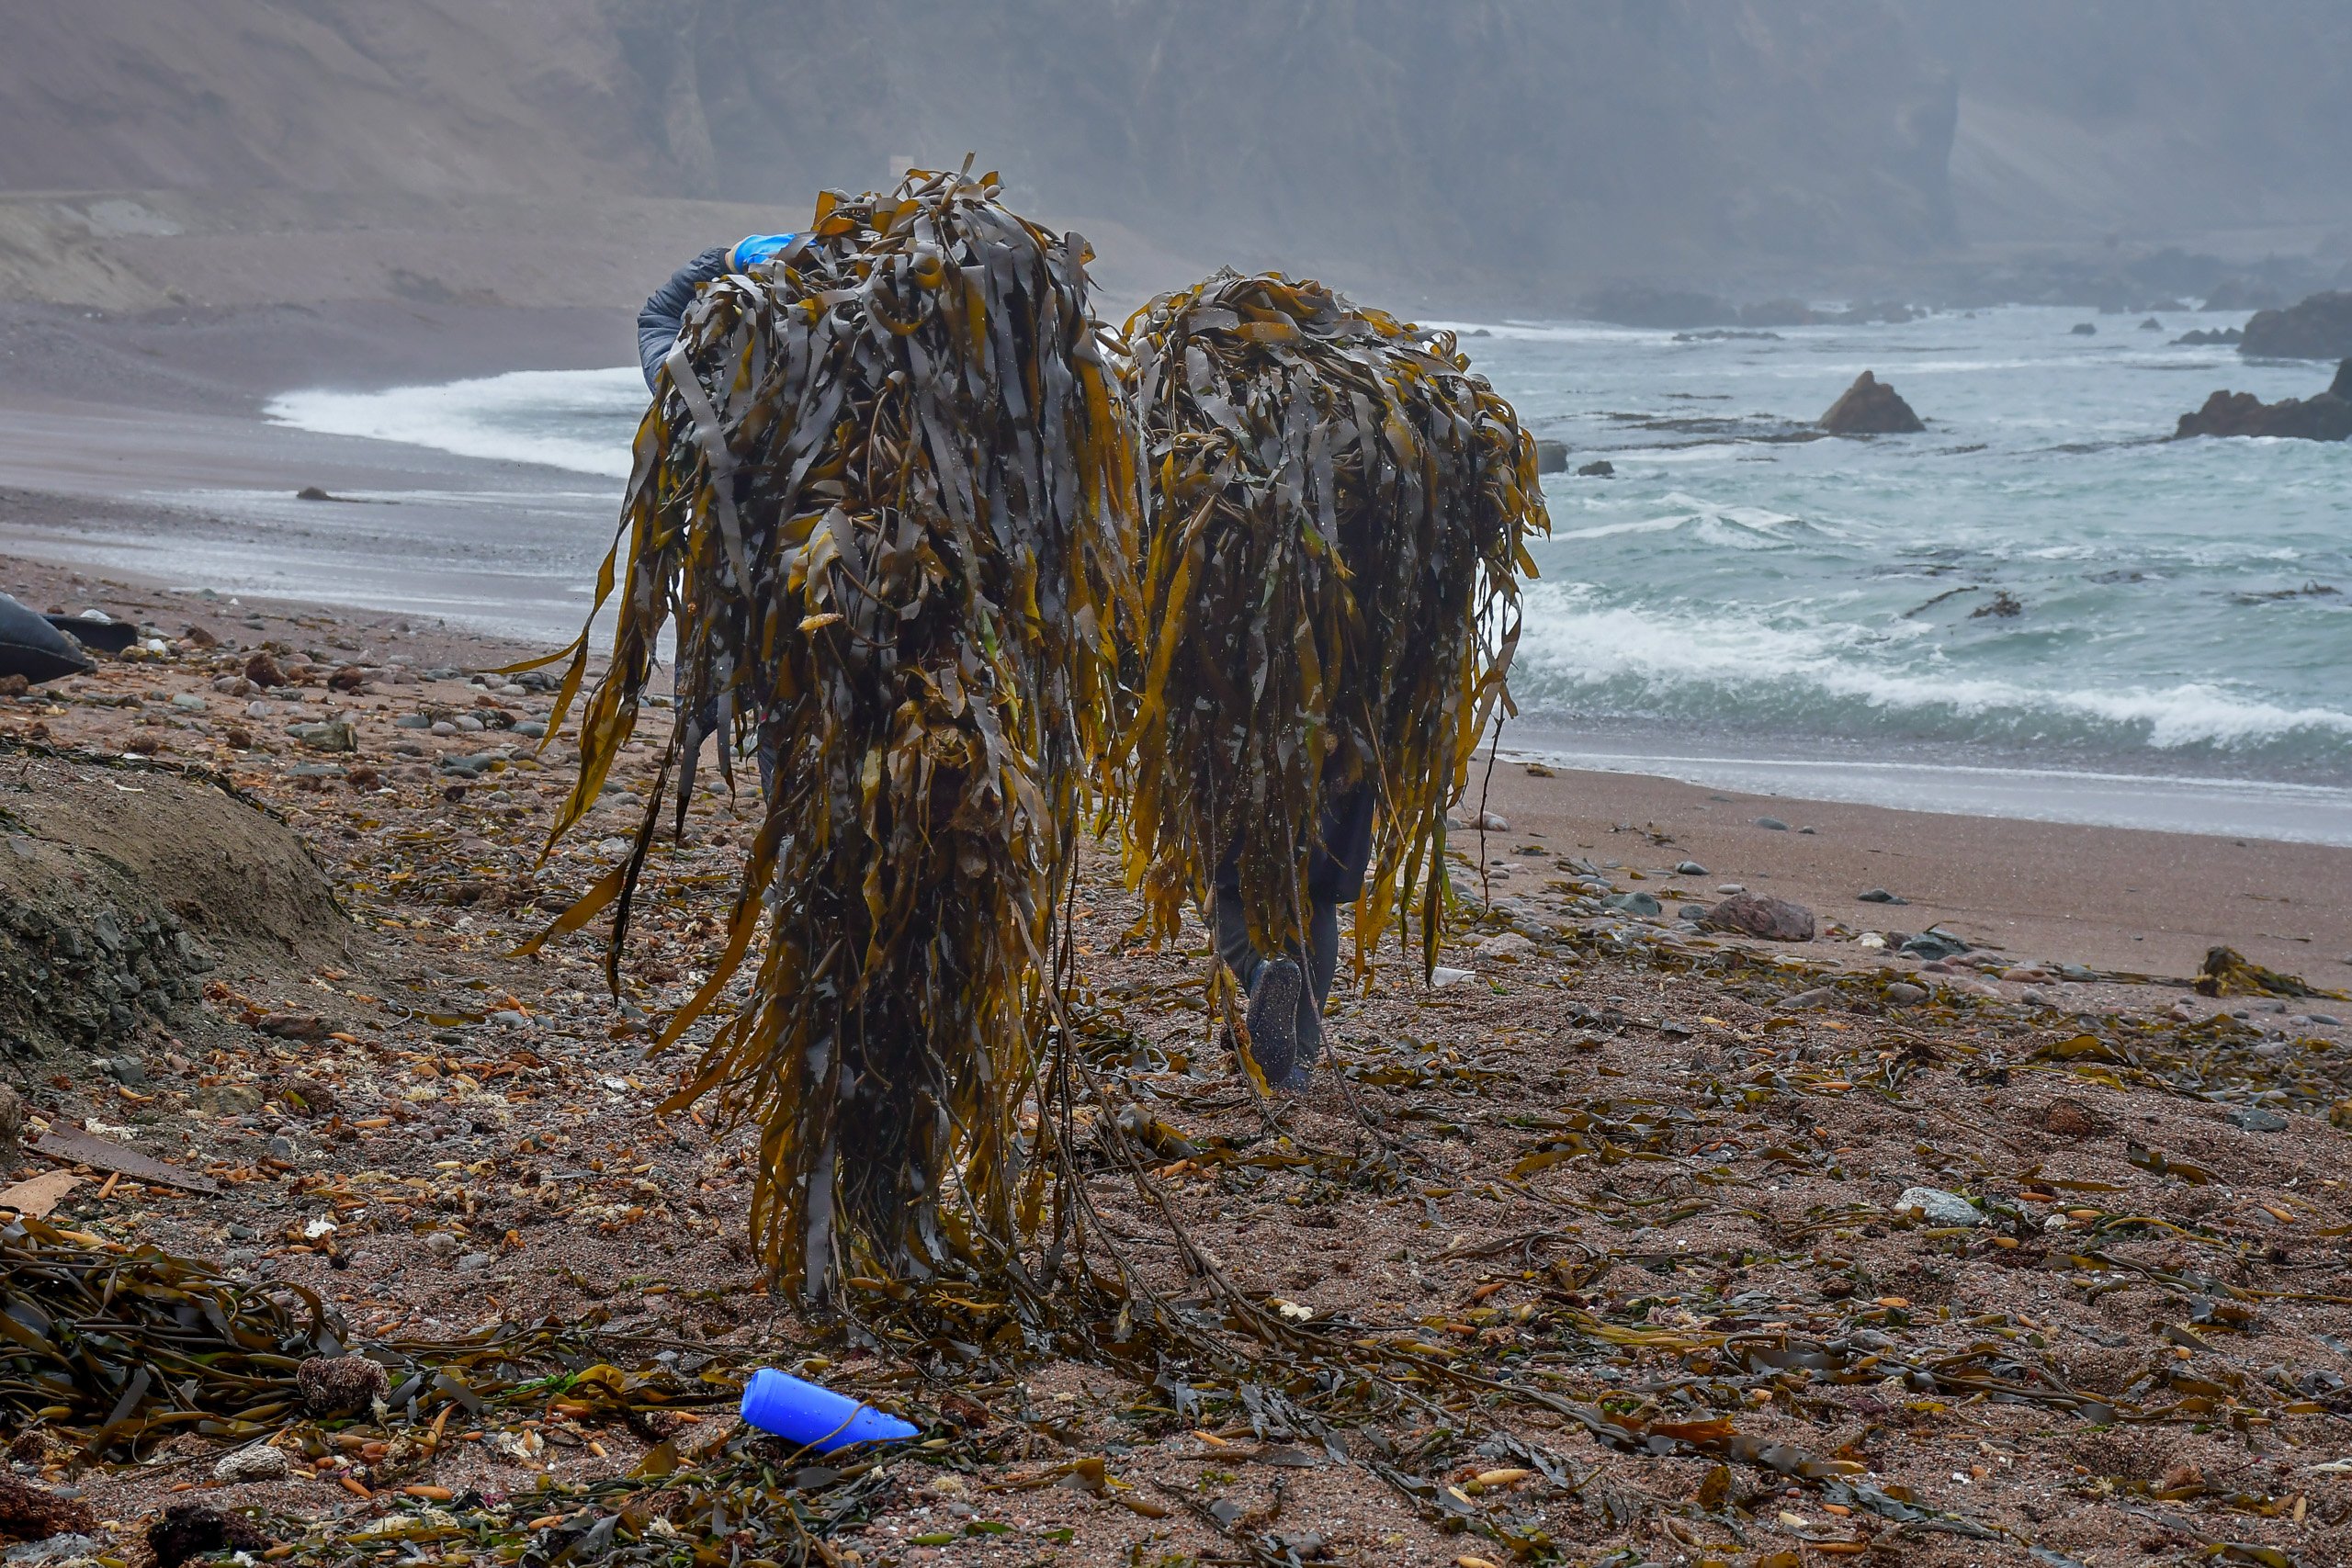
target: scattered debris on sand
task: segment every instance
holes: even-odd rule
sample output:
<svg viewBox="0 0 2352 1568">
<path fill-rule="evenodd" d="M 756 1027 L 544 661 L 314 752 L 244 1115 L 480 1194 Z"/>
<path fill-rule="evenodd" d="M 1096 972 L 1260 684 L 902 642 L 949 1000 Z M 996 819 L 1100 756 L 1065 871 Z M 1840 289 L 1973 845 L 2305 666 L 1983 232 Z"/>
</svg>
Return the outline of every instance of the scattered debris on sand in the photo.
<svg viewBox="0 0 2352 1568">
<path fill-rule="evenodd" d="M 539 748 L 548 693 L 485 671 L 519 649 L 424 644 L 380 620 L 275 608 L 245 617 L 123 590 L 121 608 L 149 625 L 201 617 L 224 634 L 0 702 L 9 766 L 56 764 L 66 794 L 216 786 L 154 772 L 165 760 L 219 772 L 299 836 L 349 917 L 348 942 L 205 974 L 203 995 L 74 1057 L 7 1058 L 31 1135 L 70 1128 L 209 1176 L 213 1198 L 89 1168 L 47 1218 L 1 1223 L 0 1291 L 40 1292 L 7 1315 L 37 1342 L 0 1342 L 0 1401 L 20 1484 L 91 1508 L 74 1552 L 129 1562 L 172 1504 L 239 1518 L 298 1565 L 396 1557 L 880 1563 L 1180 1562 L 1823 1561 L 1894 1553 L 1924 1565 L 2185 1557 L 2266 1564 L 2352 1560 L 2352 1479 L 2337 1463 L 2352 1376 L 2339 1348 L 2352 1282 L 2342 1122 L 2352 1122 L 2352 1035 L 2300 994 L 2228 992 L 2000 950 L 1997 926 L 1944 937 L 1823 927 L 1801 947 L 1625 913 L 1604 898 L 1679 885 L 1567 854 L 1529 855 L 1487 886 L 1465 854 L 1450 864 L 1464 909 L 1431 990 L 1391 951 L 1331 1011 L 1329 1076 L 1293 1101 L 1260 1100 L 1218 1048 L 1200 983 L 1204 930 L 1150 952 L 1108 848 L 1087 847 L 1071 906 L 1087 985 L 1075 1018 L 1107 1100 L 1070 1123 L 1104 1247 L 1090 1266 L 1167 1303 L 1119 1322 L 1116 1295 L 1028 1296 L 998 1280 L 865 1278 L 844 1319 L 784 1311 L 744 1247 L 753 1134 L 660 1111 L 677 1064 L 643 1055 L 722 947 L 752 809 L 707 779 L 646 860 L 638 943 L 608 1000 L 593 931 L 508 956 L 626 851 L 672 716 L 653 705 L 576 838 L 542 863 L 544 829 L 573 765 L 564 733 Z M 907 1447 L 812 1464 L 730 1420 L 736 1388 L 768 1364 L 885 1405 L 926 1434 Z M 387 1372 L 383 1405 L 322 1417 L 300 1408 L 298 1367 L 357 1352 Z M 1982 1224 L 1942 1224 L 1902 1202 L 1915 1187 L 1966 1201 Z M 291 728 L 348 720 L 357 750 L 322 757 Z M 266 642 L 289 683 L 222 691 Z"/>
</svg>

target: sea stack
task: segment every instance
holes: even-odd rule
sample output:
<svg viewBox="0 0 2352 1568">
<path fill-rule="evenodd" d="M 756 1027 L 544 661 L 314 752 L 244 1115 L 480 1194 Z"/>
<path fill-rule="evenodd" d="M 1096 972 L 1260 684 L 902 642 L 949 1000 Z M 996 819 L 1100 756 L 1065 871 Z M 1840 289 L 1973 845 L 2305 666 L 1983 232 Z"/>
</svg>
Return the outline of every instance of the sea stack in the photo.
<svg viewBox="0 0 2352 1568">
<path fill-rule="evenodd" d="M 2294 358 L 2337 359 L 2352 355 L 2352 290 L 2313 294 L 2289 309 L 2258 310 L 2247 322 L 2238 346 L 2242 355 L 2251 358 Z"/>
<path fill-rule="evenodd" d="M 1852 435 L 1920 433 L 1926 428 L 1917 415 L 1889 384 L 1879 382 L 1872 372 L 1865 369 L 1820 419 L 1821 426 L 1832 434 Z"/>
<path fill-rule="evenodd" d="M 2252 393 L 2214 390 L 2201 410 L 2180 416 L 2174 439 L 2199 436 L 2267 436 L 2324 441 L 2352 440 L 2352 358 L 2344 359 L 2330 388 L 2307 400 L 2288 399 L 2267 405 Z"/>
</svg>

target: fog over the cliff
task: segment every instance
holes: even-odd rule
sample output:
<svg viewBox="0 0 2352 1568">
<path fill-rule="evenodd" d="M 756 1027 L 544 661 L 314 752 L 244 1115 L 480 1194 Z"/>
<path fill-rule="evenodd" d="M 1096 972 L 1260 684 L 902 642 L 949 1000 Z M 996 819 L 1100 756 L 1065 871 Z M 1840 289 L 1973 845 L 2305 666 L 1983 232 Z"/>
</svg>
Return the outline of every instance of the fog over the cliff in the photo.
<svg viewBox="0 0 2352 1568">
<path fill-rule="evenodd" d="M 1040 213 L 1081 226 L 1137 277 L 1235 260 L 1393 285 L 1419 296 L 1559 301 L 1608 276 L 1758 289 L 1902 268 L 1992 245 L 2120 243 L 2339 254 L 2352 227 L 2352 6 L 2327 0 L 81 0 L 70 6 L 17 0 L 0 62 L 1 292 L 130 303 L 161 290 L 200 299 L 248 286 L 257 233 L 311 237 L 317 265 L 285 284 L 324 288 L 316 268 L 467 297 L 602 296 L 697 227 L 726 225 L 679 202 L 749 204 L 788 227 L 819 186 L 871 187 L 905 161 L 951 163 L 974 151 Z M 410 236 L 411 261 L 349 237 L 369 230 Z M 162 282 L 164 240 L 176 240 L 180 282 Z M 580 258 L 570 276 L 537 254 L 553 244 Z"/>
</svg>

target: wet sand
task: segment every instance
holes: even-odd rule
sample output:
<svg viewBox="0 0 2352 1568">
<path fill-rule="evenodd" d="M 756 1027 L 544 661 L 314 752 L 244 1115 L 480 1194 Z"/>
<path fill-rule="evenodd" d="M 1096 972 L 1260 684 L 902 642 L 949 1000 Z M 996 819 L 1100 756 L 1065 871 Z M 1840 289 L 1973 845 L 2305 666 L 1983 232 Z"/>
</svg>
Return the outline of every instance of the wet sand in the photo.
<svg viewBox="0 0 2352 1568">
<path fill-rule="evenodd" d="M 1507 857 L 1521 842 L 1625 867 L 1708 895 L 1732 882 L 1803 904 L 1853 931 L 1918 932 L 1936 923 L 2015 956 L 2176 976 L 2193 975 L 2209 947 L 2225 942 L 2260 963 L 2330 989 L 2352 988 L 2352 850 L 2332 846 L 1914 811 L 1717 790 L 1658 776 L 1561 771 L 1544 778 L 1505 757 L 1494 773 L 1487 807 L 1509 822 L 1510 830 L 1487 835 L 1487 855 Z M 1860 902 L 1855 895 L 1881 888 L 1910 901 L 1902 907 Z M 1673 867 L 1687 861 L 1706 867 L 1705 875 L 1675 875 Z M 1757 826 L 1765 817 L 1787 823 L 1785 831 Z"/>
</svg>

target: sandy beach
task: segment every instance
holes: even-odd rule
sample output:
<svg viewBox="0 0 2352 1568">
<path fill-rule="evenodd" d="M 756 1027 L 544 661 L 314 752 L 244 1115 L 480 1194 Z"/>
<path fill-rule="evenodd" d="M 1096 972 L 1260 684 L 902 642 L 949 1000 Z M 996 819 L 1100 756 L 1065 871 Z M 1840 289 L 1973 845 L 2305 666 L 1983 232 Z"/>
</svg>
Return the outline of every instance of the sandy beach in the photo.
<svg viewBox="0 0 2352 1568">
<path fill-rule="evenodd" d="M 1228 1551 L 1234 1519 L 1337 1562 L 1459 1564 L 1466 1525 L 1689 1555 L 1761 1533 L 1934 1567 L 1983 1562 L 1987 1540 L 2103 1565 L 2222 1538 L 2180 1495 L 2262 1496 L 2269 1513 L 2235 1538 L 2340 1552 L 2352 1512 L 2341 1477 L 2248 1457 L 2214 1389 L 2291 1445 L 2326 1442 L 2335 1385 L 2264 1381 L 2269 1367 L 2320 1368 L 2351 1293 L 2335 1116 L 2352 1115 L 2350 1003 L 2322 994 L 2200 996 L 2188 987 L 2222 944 L 2323 994 L 2352 988 L 2352 847 L 1920 811 L 1572 769 L 1504 752 L 1456 831 L 1451 974 L 1430 990 L 1389 948 L 1330 1012 L 1333 1054 L 1311 1089 L 1273 1105 L 1256 1100 L 1199 1001 L 1205 939 L 1140 950 L 1106 845 L 1090 850 L 1076 918 L 1105 1092 L 1143 1127 L 1153 1165 L 1090 1167 L 1099 1262 L 1200 1325 L 1197 1303 L 1230 1301 L 1296 1324 L 1281 1350 L 1194 1326 L 1163 1342 L 1194 1366 L 1306 1389 L 1353 1356 L 1396 1389 L 1507 1388 L 1442 1506 L 1413 1489 L 1408 1457 L 1451 1429 L 1404 1403 L 1306 1446 L 1222 1395 L 1177 1420 L 1128 1364 L 1077 1351 L 950 1365 L 922 1346 L 925 1311 L 996 1344 L 1009 1311 L 953 1284 L 877 1306 L 880 1338 L 771 1295 L 747 1243 L 750 1134 L 658 1109 L 674 1064 L 644 1046 L 709 968 L 752 820 L 708 773 L 642 895 L 618 999 L 605 996 L 596 929 L 513 955 L 610 864 L 635 829 L 667 715 L 648 714 L 613 787 L 551 856 L 542 855 L 576 758 L 545 687 L 482 672 L 548 650 L 574 631 L 613 498 L 569 474 L 269 426 L 267 369 L 192 390 L 171 377 L 82 386 L 74 400 L 0 374 L 0 587 L 40 609 L 90 608 L 151 626 L 164 651 L 0 702 L 9 849 L 46 878 L 24 897 L 76 919 L 69 877 L 187 863 L 174 815 L 218 779 L 270 817 L 243 822 L 320 880 L 298 931 L 208 873 L 177 890 L 187 925 L 228 960 L 144 993 L 127 1030 L 102 1010 L 55 1007 L 27 1102 L 87 1177 L 52 1212 L 86 1242 L 220 1258 L 241 1280 L 299 1284 L 364 1340 L 445 1357 L 454 1337 L 559 1323 L 594 1334 L 601 1356 L 653 1367 L 657 1348 L 700 1370 L 675 1415 L 498 1395 L 423 1454 L 325 1442 L 278 1475 L 90 1472 L 79 1483 L 119 1519 L 171 1502 L 259 1510 L 319 1553 L 356 1532 L 449 1510 L 480 1538 L 517 1551 L 636 1494 L 641 1467 L 755 1476 L 784 1456 L 729 1415 L 731 1378 L 787 1365 L 894 1403 L 953 1463 L 796 1472 L 808 1498 L 841 1498 L 837 1562 L 1029 1564 Z M 1801 944 L 1710 932 L 1682 918 L 1732 895 L 1769 893 L 1809 909 L 1817 935 Z M 477 367 L 459 347 L 402 347 L 354 381 Z M 234 1203 L 86 1162 L 157 1156 Z M 1940 962 L 1895 951 L 1931 926 L 1971 950 Z M 1920 1189 L 1962 1200 L 1960 1225 L 1915 1211 Z M 26 1181 L 74 1164 L 53 1153 L 0 1173 Z"/>
<path fill-rule="evenodd" d="M 38 879 L 15 895 L 73 920 L 70 881 L 174 863 L 175 824 L 217 775 L 259 807 L 241 830 L 299 847 L 323 883 L 277 943 L 240 942 L 256 880 L 206 871 L 168 890 L 189 930 L 222 955 L 200 987 L 83 1045 L 115 1066 L 22 1080 L 34 1127 L 80 1138 L 85 1178 L 51 1213 L 76 1246 L 209 1256 L 234 1279 L 305 1286 L 365 1340 L 436 1357 L 464 1334 L 582 1323 L 601 1357 L 637 1365 L 666 1347 L 718 1382 L 673 1384 L 684 1416 L 501 1393 L 420 1455 L 367 1432 L 252 1478 L 164 1463 L 83 1473 L 74 1490 L 111 1518 L 140 1519 L 175 1500 L 261 1512 L 306 1551 L 445 1508 L 485 1540 L 521 1546 L 669 1462 L 715 1478 L 780 1456 L 727 1415 L 731 1376 L 780 1363 L 895 1403 L 953 1463 L 892 1466 L 887 1486 L 800 1470 L 807 1497 L 856 1500 L 833 1530 L 842 1562 L 1020 1563 L 1117 1562 L 1133 1547 L 1214 1557 L 1231 1539 L 1201 1491 L 1344 1562 L 1458 1564 L 1464 1523 L 1610 1548 L 1755 1540 L 1903 1545 L 1908 1562 L 1953 1568 L 2024 1541 L 2098 1568 L 2143 1546 L 2218 1539 L 2177 1502 L 2147 1517 L 2131 1490 L 2257 1492 L 2278 1506 L 2236 1532 L 2324 1555 L 2345 1550 L 2352 1497 L 2339 1477 L 2250 1456 L 2203 1387 L 2283 1442 L 2328 1453 L 2330 1382 L 2266 1393 L 2265 1367 L 2324 1369 L 2351 1283 L 2335 1114 L 2352 1105 L 2333 998 L 2194 995 L 2178 983 L 2212 939 L 2340 990 L 2346 852 L 1737 798 L 1657 779 L 1497 772 L 1494 907 L 1465 902 L 1440 958 L 1465 977 L 1432 991 L 1389 955 L 1332 1007 L 1333 1055 L 1304 1095 L 1261 1106 L 1221 1051 L 1199 1001 L 1204 931 L 1157 952 L 1126 940 L 1137 907 L 1095 852 L 1075 910 L 1106 1091 L 1134 1108 L 1158 1165 L 1091 1176 L 1100 1247 L 1160 1303 L 1228 1299 L 1297 1321 L 1278 1348 L 1191 1328 L 1185 1354 L 1255 1390 L 1352 1356 L 1405 1391 L 1465 1377 L 1516 1393 L 1480 1417 L 1498 1451 L 1450 1469 L 1455 1510 L 1376 1478 L 1441 1429 L 1407 1404 L 1304 1446 L 1224 1396 L 1173 1419 L 1142 1372 L 1082 1353 L 942 1364 L 877 1302 L 878 1342 L 771 1296 L 743 1242 L 751 1134 L 658 1108 L 673 1066 L 643 1047 L 713 959 L 750 816 L 707 784 L 651 864 L 618 1003 L 603 996 L 596 929 L 511 955 L 609 864 L 640 814 L 652 752 L 625 755 L 614 791 L 551 859 L 540 850 L 574 758 L 561 733 L 544 748 L 545 691 L 478 671 L 531 649 L 400 616 L 160 589 L 9 559 L 0 583 L 43 606 L 101 607 L 154 627 L 165 651 L 0 703 L 11 855 Z M 1626 893 L 1747 886 L 1804 900 L 1848 932 L 1947 926 L 1991 952 L 1929 964 L 1844 938 L 1769 943 L 1596 908 L 1562 873 Z M 978 1340 L 1012 1320 L 971 1282 L 942 1282 L 943 1305 Z M 1758 1441 L 1835 1466 L 1802 1483 L 1752 1459 Z M 1920 1188 L 1970 1194 L 1960 1225 L 1915 1212 Z M 58 993 L 34 1028 L 107 1028 Z M 69 1486 L 68 1453 L 26 1449 L 45 1484 Z M 1183 1224 L 1207 1277 L 1167 1247 L 1168 1219 Z M 1959 1532 L 1899 1535 L 1910 1510 Z M 1857 906 L 1864 883 L 1912 902 Z"/>
</svg>

